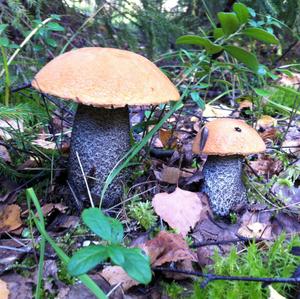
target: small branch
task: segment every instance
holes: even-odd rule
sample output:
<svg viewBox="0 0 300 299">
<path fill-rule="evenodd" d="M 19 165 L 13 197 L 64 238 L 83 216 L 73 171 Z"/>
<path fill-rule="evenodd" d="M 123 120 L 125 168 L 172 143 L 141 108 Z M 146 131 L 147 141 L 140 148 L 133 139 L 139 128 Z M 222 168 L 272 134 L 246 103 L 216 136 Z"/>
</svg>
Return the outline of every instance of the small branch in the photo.
<svg viewBox="0 0 300 299">
<path fill-rule="evenodd" d="M 299 284 L 300 282 L 300 277 L 282 278 L 257 277 L 235 276 L 226 276 L 211 274 L 207 274 L 197 271 L 190 271 L 164 267 L 155 267 L 151 269 L 155 270 L 153 271 L 166 272 L 179 273 L 188 275 L 201 277 L 205 278 L 204 282 L 201 285 L 201 287 L 205 287 L 209 282 L 217 280 L 234 281 L 241 281 L 258 282 L 269 283 L 267 284 L 274 283 L 280 283 Z"/>
</svg>

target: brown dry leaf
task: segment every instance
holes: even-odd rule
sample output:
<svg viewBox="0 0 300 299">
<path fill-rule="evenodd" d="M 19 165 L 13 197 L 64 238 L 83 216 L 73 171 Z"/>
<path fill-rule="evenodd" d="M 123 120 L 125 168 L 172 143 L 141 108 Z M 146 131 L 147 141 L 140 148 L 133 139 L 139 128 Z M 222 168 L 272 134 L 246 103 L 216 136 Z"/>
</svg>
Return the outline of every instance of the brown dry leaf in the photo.
<svg viewBox="0 0 300 299">
<path fill-rule="evenodd" d="M 224 105 L 216 106 L 215 106 L 207 104 L 205 105 L 205 109 L 203 112 L 202 116 L 206 118 L 227 117 L 229 117 L 234 111 L 234 110 Z"/>
<path fill-rule="evenodd" d="M 161 181 L 164 182 L 171 184 L 177 184 L 180 176 L 181 174 L 181 170 L 178 168 L 174 167 L 170 167 L 163 165 L 163 168 L 160 175 L 161 175 L 160 178 Z"/>
<path fill-rule="evenodd" d="M 278 83 L 284 86 L 288 86 L 291 87 L 298 88 L 298 87 L 300 83 L 300 74 L 298 73 L 292 73 L 292 76 L 289 76 L 285 74 L 281 74 L 281 77 L 278 82 L 280 82 Z"/>
<path fill-rule="evenodd" d="M 5 162 L 10 163 L 12 162 L 8 151 L 6 147 L 2 145 L 0 145 L 0 159 L 1 159 Z"/>
<path fill-rule="evenodd" d="M 187 235 L 191 228 L 194 228 L 195 224 L 206 214 L 207 208 L 202 202 L 199 195 L 205 197 L 205 195 L 200 193 L 196 193 L 188 191 L 183 190 L 177 187 L 174 192 L 170 193 L 160 193 L 155 195 L 152 201 L 152 204 L 156 213 L 166 222 L 168 223 L 170 227 L 177 230 L 183 236 Z"/>
<path fill-rule="evenodd" d="M 22 222 L 20 218 L 20 207 L 17 205 L 14 204 L 10 205 L 5 205 L 1 207 L 0 208 L 0 233 L 3 232 L 9 232 L 14 230 L 18 228 L 22 225 Z"/>
<path fill-rule="evenodd" d="M 239 233 L 237 234 L 246 238 L 262 238 L 262 236 L 267 228 L 267 226 L 269 225 L 258 222 L 254 222 L 256 223 L 251 223 L 251 224 L 240 227 L 237 233 Z"/>
<path fill-rule="evenodd" d="M 24 132 L 24 130 L 23 121 L 21 120 L 7 119 L 5 120 L 0 120 L 0 137 L 1 137 L 5 140 L 9 140 L 13 137 L 12 136 L 9 132 L 10 131 L 14 131 Z"/>
<path fill-rule="evenodd" d="M 269 299 L 285 299 L 287 298 L 283 296 L 278 293 L 273 287 L 269 285 L 268 287 L 270 292 L 270 294 L 268 298 Z"/>
<path fill-rule="evenodd" d="M 259 134 L 264 141 L 269 140 L 267 139 L 272 140 L 274 141 L 278 136 L 279 134 L 279 131 L 275 128 L 268 128 L 263 132 L 259 133 Z"/>
<path fill-rule="evenodd" d="M 273 159 L 265 156 L 263 156 L 263 157 L 255 161 L 250 161 L 250 163 L 249 163 L 252 169 L 259 175 L 263 175 L 269 177 L 273 176 L 275 174 L 279 174 L 283 168 L 283 164 L 282 161 Z"/>
<path fill-rule="evenodd" d="M 8 284 L 0 279 L 0 299 L 8 299 L 9 297 L 9 291 L 7 285 Z"/>
<path fill-rule="evenodd" d="M 282 145 L 284 151 L 294 155 L 298 157 L 299 159 L 300 155 L 300 139 L 296 140 L 285 140 Z"/>
<path fill-rule="evenodd" d="M 242 218 L 240 220 L 240 226 L 237 234 L 248 238 L 256 238 L 271 239 L 272 233 L 272 228 L 270 220 L 271 216 L 271 213 L 269 212 L 260 211 L 254 212 L 247 211 L 247 212 L 243 214 Z"/>
<path fill-rule="evenodd" d="M 124 271 L 122 267 L 118 266 L 107 266 L 109 267 L 104 268 L 101 274 L 109 283 L 112 286 L 121 283 L 122 285 L 123 290 L 126 291 L 132 287 L 140 284 L 139 283 L 133 279 Z"/>
<path fill-rule="evenodd" d="M 61 213 L 65 213 L 65 212 L 68 207 L 63 205 L 59 203 L 56 204 L 50 203 L 43 205 L 42 208 L 43 215 L 46 216 L 51 215 L 51 213 L 55 210 L 57 210 L 61 212 Z"/>
<path fill-rule="evenodd" d="M 160 129 L 159 132 L 159 138 L 164 148 L 165 147 L 172 148 L 176 148 L 177 142 L 177 137 L 175 132 L 168 130 L 164 129 Z"/>
<path fill-rule="evenodd" d="M 33 141 L 32 140 L 32 144 L 34 144 L 45 149 L 49 149 L 53 150 L 56 149 L 56 143 L 52 141 L 47 141 L 43 139 L 37 139 Z"/>
<path fill-rule="evenodd" d="M 249 100 L 244 100 L 239 103 L 239 106 L 238 110 L 247 109 L 248 109 L 252 110 L 253 106 L 253 103 Z"/>
<path fill-rule="evenodd" d="M 196 261 L 196 257 L 194 253 L 190 250 L 185 240 L 180 235 L 176 234 L 169 233 L 165 231 L 160 231 L 158 235 L 153 239 L 148 241 L 144 244 L 140 246 L 147 254 L 150 258 L 152 266 L 159 266 L 165 263 L 181 261 L 185 260 Z"/>
<path fill-rule="evenodd" d="M 262 129 L 266 129 L 271 127 L 275 127 L 277 124 L 277 120 L 274 118 L 268 115 L 264 115 L 257 121 L 256 128 L 257 130 Z"/>
</svg>

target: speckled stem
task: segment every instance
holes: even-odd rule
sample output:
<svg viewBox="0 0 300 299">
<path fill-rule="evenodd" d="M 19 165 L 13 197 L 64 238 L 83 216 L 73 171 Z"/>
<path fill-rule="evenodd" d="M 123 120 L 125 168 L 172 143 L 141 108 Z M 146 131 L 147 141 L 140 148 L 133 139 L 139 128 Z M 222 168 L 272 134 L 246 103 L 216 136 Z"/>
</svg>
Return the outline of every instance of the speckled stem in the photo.
<svg viewBox="0 0 300 299">
<path fill-rule="evenodd" d="M 78 152 L 83 169 L 87 177 L 91 177 L 95 179 L 87 179 L 93 199 L 99 203 L 100 196 L 103 184 L 108 175 L 116 164 L 130 148 L 130 139 L 129 134 L 130 128 L 128 108 L 107 109 L 101 108 L 95 108 L 91 106 L 79 105 L 76 114 L 73 126 L 69 160 L 69 166 L 68 179 L 75 192 L 79 195 L 78 197 L 84 200 L 88 200 L 87 190 L 76 154 Z M 128 180 L 129 172 L 125 170 L 116 177 L 106 192 L 102 207 L 110 207 L 117 203 L 121 200 L 124 186 Z"/>
<path fill-rule="evenodd" d="M 204 178 L 204 182 L 202 190 L 204 192 L 208 195 L 212 210 L 216 214 L 222 216 L 228 215 L 233 208 L 238 204 L 243 202 L 247 202 L 246 190 L 242 180 L 242 164 L 243 158 L 240 156 L 227 156 L 223 157 L 219 156 L 209 156 L 204 166 L 203 172 Z"/>
</svg>

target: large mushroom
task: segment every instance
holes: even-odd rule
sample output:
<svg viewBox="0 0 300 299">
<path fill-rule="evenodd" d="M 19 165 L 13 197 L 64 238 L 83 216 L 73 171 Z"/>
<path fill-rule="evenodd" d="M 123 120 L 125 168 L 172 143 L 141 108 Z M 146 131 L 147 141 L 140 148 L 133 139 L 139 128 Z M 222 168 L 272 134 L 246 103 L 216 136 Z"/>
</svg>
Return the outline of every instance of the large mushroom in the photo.
<svg viewBox="0 0 300 299">
<path fill-rule="evenodd" d="M 223 118 L 211 121 L 206 124 L 197 135 L 193 143 L 193 152 L 197 154 L 204 154 L 208 156 L 203 169 L 204 181 L 202 191 L 208 195 L 212 210 L 216 214 L 222 216 L 228 215 L 231 210 L 240 203 L 247 202 L 246 190 L 242 180 L 242 167 L 243 157 L 250 154 L 264 152 L 266 148 L 265 144 L 262 139 L 256 131 L 242 120 L 230 119 Z"/>
<path fill-rule="evenodd" d="M 94 199 L 99 200 L 104 181 L 112 169 L 130 148 L 130 129 L 128 105 L 142 105 L 157 104 L 179 100 L 179 94 L 176 88 L 166 76 L 149 60 L 137 54 L 128 51 L 116 49 L 94 47 L 96 48 L 83 48 L 71 51 L 61 55 L 52 60 L 39 71 L 32 82 L 32 86 L 41 92 L 77 102 L 78 106 L 73 126 L 68 171 L 68 180 L 81 199 L 87 199 L 87 189 L 78 159 L 77 152 L 80 159 L 85 175 L 94 179 L 89 181 L 90 190 Z M 103 207 L 109 207 L 120 201 L 130 172 L 124 170 L 113 182 L 107 191 L 103 201 Z"/>
</svg>

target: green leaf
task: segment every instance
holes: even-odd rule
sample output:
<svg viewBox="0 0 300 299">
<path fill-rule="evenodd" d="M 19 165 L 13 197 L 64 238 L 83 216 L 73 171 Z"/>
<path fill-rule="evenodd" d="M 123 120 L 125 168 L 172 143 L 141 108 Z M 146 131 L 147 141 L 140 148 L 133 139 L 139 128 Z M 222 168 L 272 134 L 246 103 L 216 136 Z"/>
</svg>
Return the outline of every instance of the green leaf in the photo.
<svg viewBox="0 0 300 299">
<path fill-rule="evenodd" d="M 116 219 L 109 217 L 105 216 L 100 209 L 96 208 L 90 208 L 84 210 L 82 214 L 82 218 L 85 224 L 96 234 L 103 239 L 113 243 L 120 243 L 122 240 L 124 235 L 123 230 L 122 224 Z"/>
<path fill-rule="evenodd" d="M 111 246 L 107 246 L 108 254 L 113 263 L 117 265 L 123 265 L 125 261 L 125 258 L 123 252 L 124 252 L 123 249 L 125 249 L 121 246 L 113 245 L 109 245 Z"/>
<path fill-rule="evenodd" d="M 55 22 L 51 22 L 47 23 L 46 27 L 51 30 L 54 31 L 63 31 L 65 30 L 64 27 L 59 24 Z"/>
<path fill-rule="evenodd" d="M 219 12 L 218 14 L 218 18 L 221 24 L 221 26 L 226 36 L 232 34 L 238 30 L 240 26 L 239 20 L 236 14 L 234 13 Z"/>
<path fill-rule="evenodd" d="M 217 39 L 218 39 L 224 36 L 224 32 L 222 28 L 214 28 L 213 33 L 214 38 Z"/>
<path fill-rule="evenodd" d="M 256 72 L 258 71 L 259 67 L 259 63 L 256 56 L 253 54 L 241 48 L 234 46 L 225 46 L 224 48 L 226 52 L 236 59 L 240 62 L 244 63 L 248 68 Z"/>
<path fill-rule="evenodd" d="M 53 47 L 57 47 L 58 44 L 57 43 L 55 39 L 50 38 L 46 38 L 45 40 L 47 44 Z"/>
<path fill-rule="evenodd" d="M 204 101 L 200 96 L 198 92 L 191 92 L 191 96 L 192 100 L 196 103 L 201 110 L 204 110 L 205 106 L 205 102 Z"/>
<path fill-rule="evenodd" d="M 125 259 L 125 260 L 123 264 L 119 264 L 127 273 L 130 277 L 141 283 L 146 284 L 150 282 L 152 277 L 151 269 L 150 264 L 150 260 L 148 256 L 144 254 L 143 253 L 141 249 L 137 248 L 122 248 Z"/>
<path fill-rule="evenodd" d="M 279 43 L 279 41 L 276 36 L 271 33 L 260 28 L 246 28 L 242 33 L 250 37 L 263 42 L 270 44 L 274 44 L 278 45 Z"/>
<path fill-rule="evenodd" d="M 67 267 L 68 271 L 71 275 L 76 276 L 87 273 L 90 270 L 96 266 L 100 263 L 104 261 L 108 258 L 106 247 L 98 245 L 93 245 L 86 247 L 79 250 L 71 257 L 70 262 L 69 262 Z"/>
<path fill-rule="evenodd" d="M 8 26 L 8 24 L 0 24 L 0 34 L 1 34 L 5 31 Z"/>
<path fill-rule="evenodd" d="M 270 91 L 257 88 L 254 88 L 255 93 L 260 96 L 267 97 L 272 95 L 274 93 Z"/>
<path fill-rule="evenodd" d="M 8 38 L 4 37 L 0 37 L 0 46 L 4 47 L 8 47 L 10 42 Z"/>
<path fill-rule="evenodd" d="M 185 35 L 180 37 L 176 40 L 176 44 L 187 44 L 199 46 L 203 46 L 209 54 L 214 54 L 219 52 L 222 51 L 223 48 L 222 47 L 211 42 L 208 38 L 192 35 Z"/>
<path fill-rule="evenodd" d="M 241 3 L 235 3 L 233 6 L 233 10 L 236 14 L 238 18 L 240 23 L 242 24 L 246 24 L 249 20 L 250 16 L 249 10 L 248 10 L 247 6 Z"/>
</svg>

